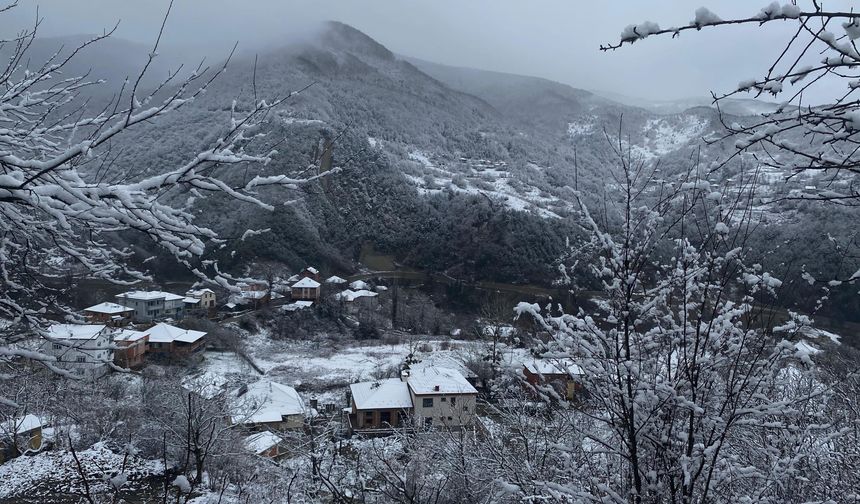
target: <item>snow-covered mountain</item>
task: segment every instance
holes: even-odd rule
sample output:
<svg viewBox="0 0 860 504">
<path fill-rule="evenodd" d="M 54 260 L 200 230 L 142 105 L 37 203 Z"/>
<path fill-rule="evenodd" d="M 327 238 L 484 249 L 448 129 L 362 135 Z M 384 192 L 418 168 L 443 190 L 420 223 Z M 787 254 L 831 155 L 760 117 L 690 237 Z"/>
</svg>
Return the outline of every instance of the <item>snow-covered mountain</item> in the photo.
<svg viewBox="0 0 860 504">
<path fill-rule="evenodd" d="M 325 145 L 334 142 L 332 164 L 346 169 L 317 188 L 286 197 L 296 203 L 272 213 L 252 208 L 225 217 L 217 199 L 195 204 L 203 222 L 229 235 L 242 236 L 247 228 L 273 230 L 265 236 L 235 243 L 224 260 L 258 257 L 302 265 L 309 260 L 350 268 L 359 244 L 368 242 L 413 266 L 476 277 L 547 281 L 553 275 L 550 266 L 573 231 L 570 188 L 575 186 L 594 204 L 611 195 L 611 170 L 618 166 L 617 145 L 648 164 L 659 161 L 664 179 L 689 168 L 695 152 L 708 163 L 732 153 L 733 146 L 722 142 L 704 146 L 700 139 L 717 135 L 723 130 L 715 109 L 695 106 L 669 115 L 621 103 L 590 92 L 540 78 L 446 66 L 396 55 L 364 33 L 342 23 L 326 23 L 313 37 L 256 55 L 237 55 L 226 73 L 217 79 L 207 93 L 176 115 L 146 127 L 124 146 L 114 168 L 114 176 L 139 177 L 183 162 L 208 141 L 216 139 L 230 119 L 231 102 L 241 109 L 256 97 L 280 96 L 306 87 L 262 126 L 266 136 L 256 147 L 277 143 L 279 152 L 265 174 L 301 172 L 318 160 Z M 110 75 L 129 73 L 128 63 L 118 62 Z M 724 184 L 733 172 L 714 174 L 713 184 Z M 242 169 L 226 176 L 244 178 Z M 524 251 L 510 252 L 517 242 Z"/>
</svg>

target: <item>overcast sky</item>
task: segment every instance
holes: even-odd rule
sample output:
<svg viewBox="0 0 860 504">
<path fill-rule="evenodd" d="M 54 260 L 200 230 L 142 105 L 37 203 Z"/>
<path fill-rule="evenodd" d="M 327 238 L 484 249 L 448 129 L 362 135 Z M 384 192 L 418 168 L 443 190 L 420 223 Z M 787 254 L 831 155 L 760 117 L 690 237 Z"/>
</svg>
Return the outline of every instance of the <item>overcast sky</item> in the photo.
<svg viewBox="0 0 860 504">
<path fill-rule="evenodd" d="M 395 52 L 447 64 L 539 76 L 588 89 L 651 99 L 673 99 L 707 95 L 709 90 L 722 91 L 733 89 L 739 81 L 762 74 L 783 47 L 778 44 L 794 26 L 784 22 L 774 30 L 738 27 L 687 33 L 680 39 L 653 38 L 611 53 L 600 53 L 599 44 L 615 41 L 625 25 L 652 19 L 662 26 L 688 24 L 699 4 L 683 0 L 642 0 L 586 1 L 562 0 L 525 1 L 521 0 L 177 0 L 167 26 L 166 41 L 174 52 L 195 60 L 202 52 L 223 56 L 236 40 L 246 50 L 281 42 L 325 19 L 339 20 L 360 29 Z M 149 43 L 153 40 L 168 2 L 163 0 L 24 0 L 11 14 L 0 15 L 2 37 L 35 18 L 37 5 L 44 20 L 41 33 L 46 36 L 99 32 L 121 20 L 118 37 Z M 753 15 L 768 1 L 722 0 L 707 3 L 722 18 Z M 829 7 L 848 7 L 850 1 L 829 1 Z"/>
</svg>

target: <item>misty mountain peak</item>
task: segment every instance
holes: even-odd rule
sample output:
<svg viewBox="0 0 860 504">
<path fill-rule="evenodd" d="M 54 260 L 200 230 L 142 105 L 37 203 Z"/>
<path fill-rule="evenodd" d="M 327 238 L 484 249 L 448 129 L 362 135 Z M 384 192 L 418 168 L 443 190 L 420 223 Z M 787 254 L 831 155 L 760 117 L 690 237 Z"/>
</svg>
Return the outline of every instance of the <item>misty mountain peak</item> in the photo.
<svg viewBox="0 0 860 504">
<path fill-rule="evenodd" d="M 373 56 L 382 59 L 393 60 L 394 56 L 392 52 L 372 38 L 354 27 L 338 21 L 326 21 L 323 26 L 323 31 L 320 37 L 321 43 L 327 47 L 332 49 Z"/>
</svg>

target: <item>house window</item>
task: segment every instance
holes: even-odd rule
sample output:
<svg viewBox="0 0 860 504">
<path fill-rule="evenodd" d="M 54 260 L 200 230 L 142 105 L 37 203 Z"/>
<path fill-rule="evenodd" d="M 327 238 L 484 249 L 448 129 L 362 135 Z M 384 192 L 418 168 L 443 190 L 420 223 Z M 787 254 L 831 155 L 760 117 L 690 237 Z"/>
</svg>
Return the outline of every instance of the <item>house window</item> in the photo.
<svg viewBox="0 0 860 504">
<path fill-rule="evenodd" d="M 456 397 L 451 397 L 450 403 L 452 407 L 455 406 L 456 402 Z"/>
<path fill-rule="evenodd" d="M 52 347 L 54 350 L 58 350 L 62 349 L 62 345 L 58 343 L 53 343 Z"/>
<path fill-rule="evenodd" d="M 443 397 L 439 400 L 442 402 L 446 402 L 447 400 L 447 398 L 445 397 Z"/>
<path fill-rule="evenodd" d="M 432 426 L 433 421 L 432 417 L 426 417 L 425 416 L 424 421 L 425 426 L 429 427 Z"/>
<path fill-rule="evenodd" d="M 366 422 L 371 422 L 372 424 L 373 418 L 373 412 L 369 411 L 368 410 L 365 414 L 365 418 Z"/>
<path fill-rule="evenodd" d="M 82 363 L 86 362 L 86 360 L 85 356 L 78 356 L 76 359 L 76 360 L 78 363 Z"/>
<path fill-rule="evenodd" d="M 422 406 L 425 408 L 431 408 L 435 405 L 434 404 L 433 398 L 423 398 L 422 402 Z"/>
<path fill-rule="evenodd" d="M 385 424 L 390 424 L 391 422 L 391 413 L 387 411 L 385 411 L 380 413 L 380 423 Z"/>
</svg>

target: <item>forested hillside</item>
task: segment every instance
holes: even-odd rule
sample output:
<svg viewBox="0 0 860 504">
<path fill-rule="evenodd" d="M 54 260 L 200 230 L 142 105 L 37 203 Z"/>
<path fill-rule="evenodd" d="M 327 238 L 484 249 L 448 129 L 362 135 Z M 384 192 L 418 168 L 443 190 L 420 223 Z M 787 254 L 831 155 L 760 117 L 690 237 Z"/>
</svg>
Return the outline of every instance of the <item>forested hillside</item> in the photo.
<svg viewBox="0 0 860 504">
<path fill-rule="evenodd" d="M 108 178 L 140 177 L 183 162 L 201 146 L 218 138 L 234 111 L 246 109 L 254 102 L 301 90 L 262 124 L 262 137 L 248 140 L 253 147 L 278 150 L 263 174 L 306 173 L 339 166 L 342 171 L 284 198 L 272 213 L 252 206 L 230 215 L 220 215 L 218 197 L 199 204 L 191 194 L 172 194 L 173 198 L 188 198 L 203 222 L 233 239 L 215 255 L 228 266 L 252 259 L 276 260 L 296 269 L 309 262 L 320 262 L 346 272 L 354 270 L 362 243 L 372 243 L 379 252 L 394 254 L 403 266 L 451 273 L 458 278 L 543 283 L 555 280 L 555 265 L 567 239 L 575 240 L 578 232 L 572 189 L 578 189 L 589 206 L 613 222 L 620 151 L 633 164 L 643 163 L 655 179 L 675 184 L 692 171 L 709 181 L 714 191 L 729 198 L 751 183 L 757 185 L 756 196 L 748 202 L 760 229 L 753 241 L 786 243 L 759 258 L 773 268 L 803 265 L 817 275 L 836 276 L 847 264 L 826 262 L 808 246 L 794 247 L 791 242 L 821 244 L 856 215 L 844 208 L 845 218 L 807 227 L 804 223 L 816 215 L 804 202 L 780 201 L 789 191 L 817 191 L 828 185 L 826 179 L 790 178 L 772 171 L 753 172 L 754 160 L 741 156 L 715 171 L 716 162 L 732 157 L 734 144 L 720 141 L 724 121 L 746 121 L 703 106 L 665 115 L 612 101 L 589 92 L 537 78 L 451 67 L 397 56 L 360 31 L 339 23 L 328 23 L 312 38 L 255 55 L 236 54 L 227 70 L 185 112 L 138 132 L 106 174 Z M 804 308 L 809 293 L 800 285 L 785 301 Z M 853 298 L 836 287 L 832 295 L 847 298 L 834 306 L 857 306 Z M 229 166 L 228 178 L 245 183 L 242 167 Z M 266 233 L 241 239 L 246 229 L 270 229 Z M 852 310 L 839 309 L 829 314 L 851 317 Z"/>
</svg>

